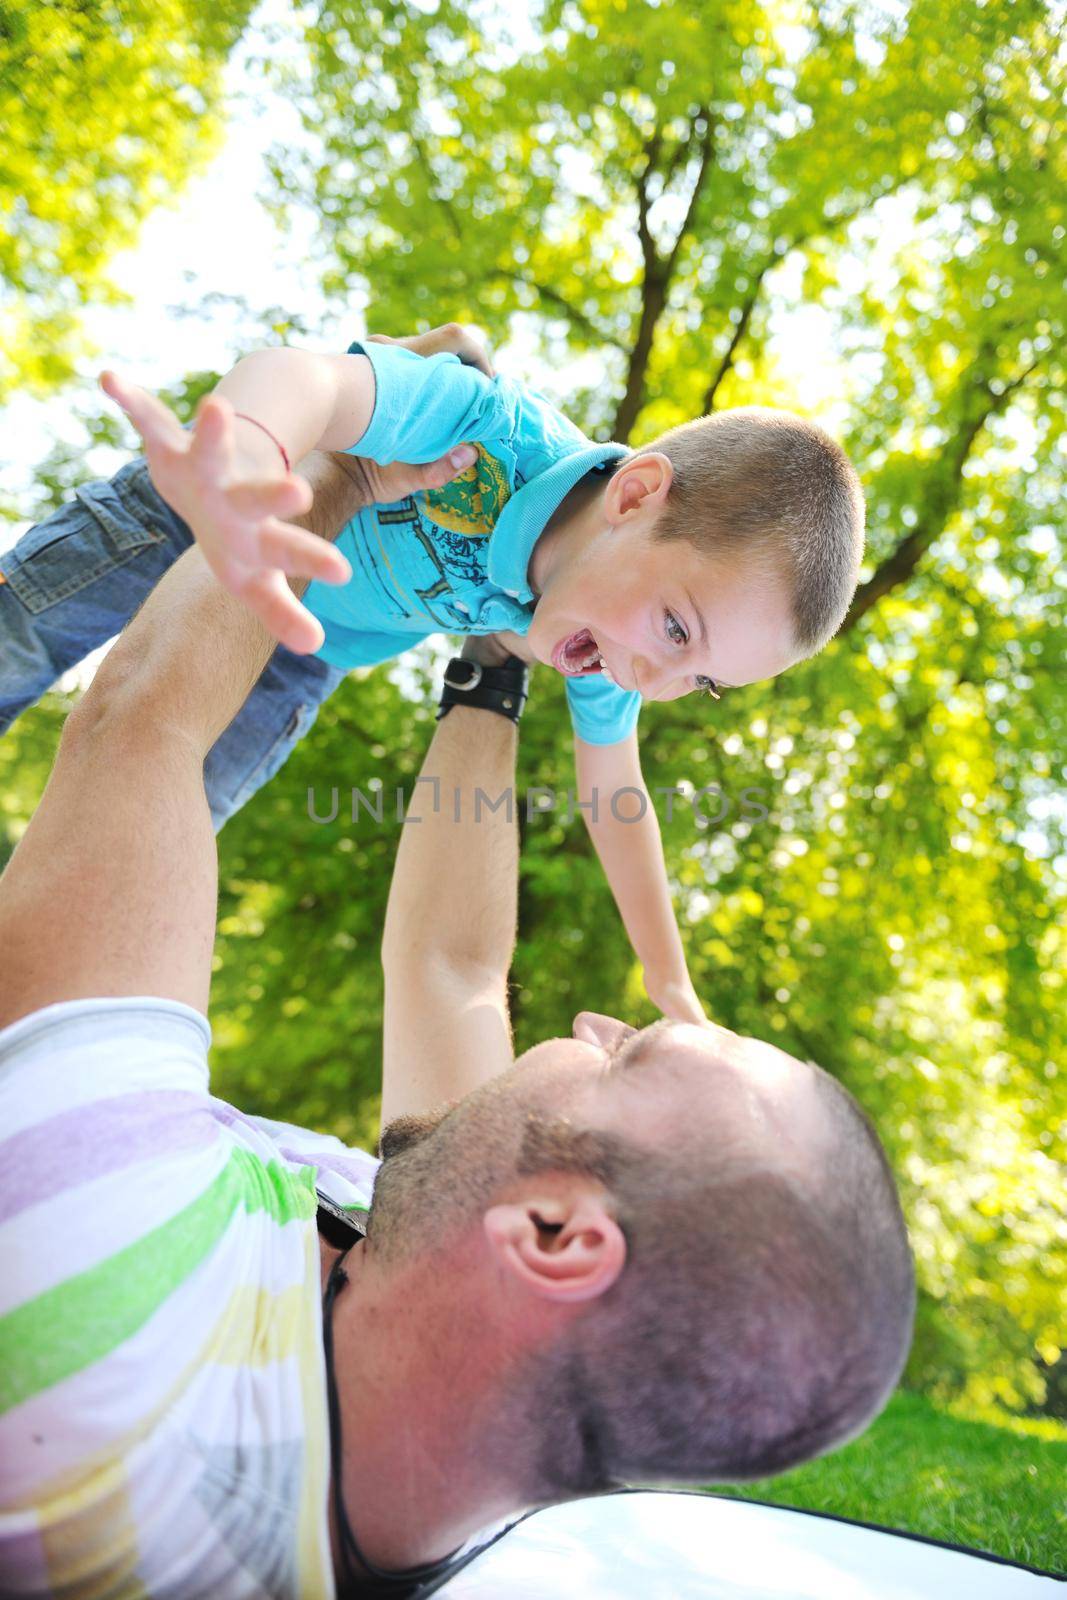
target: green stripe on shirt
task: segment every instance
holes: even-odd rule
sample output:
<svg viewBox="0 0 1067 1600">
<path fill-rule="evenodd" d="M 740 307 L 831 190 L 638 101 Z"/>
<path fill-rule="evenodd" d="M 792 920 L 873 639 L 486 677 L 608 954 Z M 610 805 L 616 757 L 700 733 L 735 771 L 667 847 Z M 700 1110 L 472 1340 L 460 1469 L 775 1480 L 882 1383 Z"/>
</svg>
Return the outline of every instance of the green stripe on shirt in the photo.
<svg viewBox="0 0 1067 1600">
<path fill-rule="evenodd" d="M 278 1162 L 264 1162 L 249 1151 L 236 1146 L 216 1178 L 204 1192 L 172 1218 L 88 1270 L 67 1279 L 0 1318 L 0 1414 L 107 1356 L 138 1331 L 216 1246 L 239 1205 L 248 1213 L 264 1212 L 277 1224 L 314 1217 L 317 1205 L 312 1167 L 293 1172 Z"/>
</svg>

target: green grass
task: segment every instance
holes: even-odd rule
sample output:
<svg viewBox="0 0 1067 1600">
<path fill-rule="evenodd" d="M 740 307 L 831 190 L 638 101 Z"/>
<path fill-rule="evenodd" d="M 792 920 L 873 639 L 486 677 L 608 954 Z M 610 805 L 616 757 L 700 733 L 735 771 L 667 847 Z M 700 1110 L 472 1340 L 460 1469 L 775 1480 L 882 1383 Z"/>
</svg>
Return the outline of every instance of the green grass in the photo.
<svg viewBox="0 0 1067 1600">
<path fill-rule="evenodd" d="M 726 1486 L 716 1492 L 831 1513 L 977 1548 L 1053 1572 L 1067 1572 L 1067 1429 L 1053 1424 L 964 1420 L 912 1394 L 898 1394 L 865 1435 L 836 1453 L 778 1477 L 740 1486 Z"/>
</svg>

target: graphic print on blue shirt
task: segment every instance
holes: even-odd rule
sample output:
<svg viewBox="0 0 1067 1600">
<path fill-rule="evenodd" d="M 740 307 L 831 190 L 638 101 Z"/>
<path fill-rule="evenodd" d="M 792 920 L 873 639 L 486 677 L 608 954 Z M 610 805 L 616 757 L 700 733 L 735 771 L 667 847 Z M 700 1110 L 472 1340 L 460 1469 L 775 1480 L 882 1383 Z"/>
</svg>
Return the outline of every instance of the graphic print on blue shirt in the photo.
<svg viewBox="0 0 1067 1600">
<path fill-rule="evenodd" d="M 457 627 L 455 613 L 434 605 L 469 588 L 484 584 L 487 576 L 487 542 L 511 493 L 504 467 L 481 445 L 476 443 L 477 461 L 441 489 L 422 492 L 401 502 L 392 514 L 377 519 L 417 539 L 428 561 L 428 585 L 414 589 L 429 616 L 445 630 Z"/>
<path fill-rule="evenodd" d="M 511 495 L 511 489 L 502 466 L 482 445 L 476 443 L 477 460 L 444 487 L 425 492 L 421 497 L 428 515 L 438 528 L 469 537 L 485 537 L 492 533 L 504 505 Z"/>
<path fill-rule="evenodd" d="M 426 564 L 425 582 L 422 586 L 415 580 L 410 598 L 418 602 L 421 612 L 439 627 L 446 629 L 450 626 L 448 617 L 434 609 L 434 601 L 452 593 L 452 587 L 434 544 L 424 524 L 420 509 L 414 497 L 408 497 L 404 500 L 379 510 L 377 521 L 380 528 L 399 538 L 414 539 L 421 545 Z M 383 542 L 382 554 L 391 574 L 393 570 L 387 551 L 387 542 Z M 418 560 L 416 552 L 409 552 L 407 565 L 410 573 L 412 557 Z"/>
</svg>

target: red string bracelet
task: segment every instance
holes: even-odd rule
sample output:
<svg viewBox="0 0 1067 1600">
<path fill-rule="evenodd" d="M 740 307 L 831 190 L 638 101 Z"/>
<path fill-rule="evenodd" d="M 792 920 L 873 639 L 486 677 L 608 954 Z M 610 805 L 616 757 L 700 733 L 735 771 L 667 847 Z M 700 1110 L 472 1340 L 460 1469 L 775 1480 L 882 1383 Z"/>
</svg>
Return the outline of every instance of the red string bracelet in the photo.
<svg viewBox="0 0 1067 1600">
<path fill-rule="evenodd" d="M 279 439 L 259 420 L 247 414 L 234 412 L 235 419 L 247 420 L 262 431 L 275 445 L 280 452 L 287 472 L 291 472 L 291 466 L 288 454 Z"/>
</svg>

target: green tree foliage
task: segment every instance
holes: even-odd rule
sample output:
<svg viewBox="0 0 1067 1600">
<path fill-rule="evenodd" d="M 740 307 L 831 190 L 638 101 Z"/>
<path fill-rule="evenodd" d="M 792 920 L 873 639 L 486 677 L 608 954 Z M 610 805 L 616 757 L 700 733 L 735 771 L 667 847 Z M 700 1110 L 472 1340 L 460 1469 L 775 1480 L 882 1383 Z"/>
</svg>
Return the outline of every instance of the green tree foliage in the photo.
<svg viewBox="0 0 1067 1600">
<path fill-rule="evenodd" d="M 639 443 L 667 426 L 723 405 L 760 401 L 809 408 L 779 333 L 790 310 L 818 308 L 836 346 L 836 388 L 825 419 L 844 435 L 868 488 L 870 562 L 842 637 L 816 661 L 696 718 L 689 704 L 648 710 L 643 751 L 652 785 L 719 783 L 732 808 L 719 824 L 700 826 L 684 802 L 666 831 L 699 980 L 717 1017 L 823 1062 L 854 1089 L 877 1116 L 908 1190 L 924 1291 L 915 1377 L 1017 1404 L 1041 1391 L 1034 1351 L 1051 1361 L 1063 1341 L 1062 1080 L 1057 1060 L 1064 954 L 1052 864 L 1063 853 L 1063 812 L 1054 799 L 1064 744 L 1061 530 L 1064 308 L 1065 155 L 1052 121 L 1063 94 L 1060 5 L 915 0 L 892 10 L 869 4 L 738 5 L 726 0 L 548 3 L 529 24 L 488 6 L 322 0 L 309 33 L 313 61 L 304 104 L 318 141 L 310 153 L 276 152 L 279 193 L 314 198 L 336 292 L 369 286 L 372 320 L 386 329 L 454 315 L 480 322 L 499 341 L 518 330 L 552 360 L 598 356 L 598 377 L 564 398 L 586 428 Z M 520 956 L 521 1042 L 564 1027 L 576 1005 L 641 1007 L 634 973 L 580 832 L 553 818 L 527 828 Z M 556 689 L 540 683 L 525 755 L 540 784 L 570 781 Z M 744 821 L 736 797 L 747 784 L 767 789 L 768 819 Z"/>
<path fill-rule="evenodd" d="M 0 401 L 17 388 L 45 394 L 70 378 L 80 349 L 79 314 L 84 305 L 119 298 L 106 275 L 114 254 L 132 243 L 147 213 L 181 188 L 217 148 L 221 71 L 252 10 L 252 0 L 217 0 L 209 7 L 192 0 L 46 0 L 2 0 L 0 7 L 0 303 Z"/>
<path fill-rule="evenodd" d="M 721 701 L 646 708 L 642 756 L 659 808 L 695 977 L 717 1019 L 823 1063 L 854 1091 L 876 1119 L 903 1184 L 923 1290 L 911 1381 L 976 1403 L 1039 1404 L 1064 1339 L 1063 1020 L 1063 559 L 1064 153 L 1052 130 L 1063 87 L 1055 53 L 1061 8 L 1028 0 L 732 4 L 722 0 L 550 4 L 529 17 L 493 4 L 320 2 L 308 22 L 309 68 L 289 80 L 314 137 L 306 150 L 275 152 L 278 204 L 311 197 L 322 220 L 319 247 L 337 303 L 368 291 L 372 324 L 390 332 L 460 316 L 555 363 L 564 408 L 589 431 L 640 442 L 692 414 L 741 403 L 785 404 L 819 416 L 846 441 L 868 491 L 870 560 L 843 634 L 814 661 Z M 430 733 L 431 680 L 421 668 L 346 682 L 290 764 L 222 833 L 223 899 L 215 999 L 217 1090 L 241 1103 L 369 1139 L 375 1127 L 380 1013 L 378 941 L 396 839 L 395 789 L 412 781 Z M 567 1029 L 580 1006 L 652 1018 L 582 826 L 559 805 L 526 821 L 514 1000 L 519 1046 Z M 565 793 L 573 781 L 561 684 L 541 671 L 522 732 L 522 782 Z M 798 371 L 789 338 L 814 316 L 829 352 L 824 371 Z M 351 790 L 383 786 L 382 820 L 351 812 Z M 28 717 L 20 737 L 37 750 L 49 731 Z"/>
</svg>

